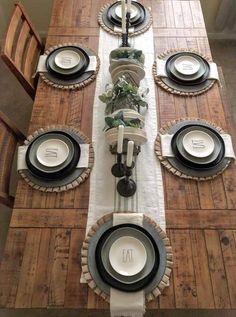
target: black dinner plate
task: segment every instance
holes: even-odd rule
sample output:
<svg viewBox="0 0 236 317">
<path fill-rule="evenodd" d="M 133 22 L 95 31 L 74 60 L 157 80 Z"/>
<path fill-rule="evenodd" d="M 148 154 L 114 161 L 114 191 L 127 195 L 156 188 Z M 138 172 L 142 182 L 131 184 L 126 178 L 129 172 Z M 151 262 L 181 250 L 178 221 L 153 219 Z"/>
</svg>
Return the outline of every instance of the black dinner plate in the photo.
<svg viewBox="0 0 236 317">
<path fill-rule="evenodd" d="M 137 19 L 131 19 L 130 22 L 131 27 L 134 27 L 140 25 L 145 20 L 146 14 L 145 9 L 140 3 L 136 2 L 132 2 L 132 4 L 138 8 L 138 12 L 139 12 Z M 122 20 L 118 17 L 116 16 L 115 11 L 116 7 L 121 4 L 119 3 L 121 2 L 116 2 L 113 4 L 108 8 L 107 15 L 108 20 L 113 24 L 119 27 L 121 27 L 122 23 Z"/>
<path fill-rule="evenodd" d="M 95 253 L 97 268 L 101 278 L 110 286 L 125 292 L 133 292 L 138 291 L 142 289 L 151 282 L 153 278 L 158 270 L 160 258 L 159 255 L 159 251 L 157 246 L 154 240 L 150 234 L 142 227 L 132 224 L 124 224 L 116 226 L 109 229 L 102 235 L 97 244 Z M 134 283 L 125 284 L 120 281 L 114 278 L 105 268 L 103 264 L 101 253 L 104 245 L 106 241 L 113 232 L 121 228 L 134 228 L 139 231 L 145 234 L 151 242 L 155 251 L 155 261 L 152 269 L 148 275 L 142 279 Z"/>
<path fill-rule="evenodd" d="M 181 128 L 177 133 L 175 133 L 171 141 L 171 146 L 174 154 L 179 161 L 187 167 L 190 168 L 202 170 L 206 170 L 211 168 L 215 168 L 217 165 L 221 163 L 224 158 L 225 152 L 225 147 L 224 142 L 220 134 L 210 127 L 208 127 L 200 125 L 196 126 L 191 124 Z M 197 163 L 196 160 L 191 160 L 190 155 L 189 156 L 185 153 L 184 157 L 182 154 L 177 145 L 177 140 L 179 135 L 185 130 L 189 128 L 192 127 L 196 127 L 194 128 L 202 127 L 202 128 L 210 130 L 215 135 L 218 140 L 221 147 L 218 155 L 214 161 L 203 164 L 204 160 L 202 159 L 201 158 L 201 163 Z M 206 159 L 209 160 L 209 158 Z"/>
<path fill-rule="evenodd" d="M 187 52 L 185 53 L 178 53 L 171 56 L 167 59 L 166 64 L 166 70 L 167 74 L 170 79 L 178 84 L 183 85 L 191 86 L 196 85 L 198 85 L 206 81 L 209 75 L 210 69 L 209 63 L 204 59 L 200 56 L 193 53 L 189 53 Z M 197 56 L 199 61 L 200 59 L 202 62 L 202 63 L 201 67 L 205 69 L 205 70 L 202 75 L 198 78 L 194 80 L 185 80 L 178 77 L 174 74 L 173 73 L 171 69 L 173 66 L 173 64 L 178 57 L 179 57 L 184 55 Z"/>
<path fill-rule="evenodd" d="M 80 158 L 81 150 L 80 146 L 76 140 L 72 137 L 66 133 L 58 131 L 59 132 L 49 132 L 42 135 L 41 135 L 34 140 L 33 141 L 29 146 L 26 153 L 26 163 L 30 172 L 35 176 L 41 178 L 50 180 L 61 179 L 63 178 L 72 172 L 76 167 Z M 32 160 L 32 159 L 31 155 L 35 155 L 31 153 L 35 153 L 35 149 L 33 149 L 35 142 L 40 145 L 40 140 L 43 136 L 48 135 L 50 139 L 51 134 L 52 135 L 54 139 L 56 134 L 65 136 L 65 137 L 69 139 L 70 142 L 72 142 L 74 149 L 74 154 L 70 160 L 69 162 L 61 167 L 61 169 L 59 168 L 54 169 L 53 167 L 51 168 L 46 168 L 42 165 L 36 160 Z"/>
<path fill-rule="evenodd" d="M 89 64 L 89 57 L 87 53 L 81 48 L 76 46 L 64 46 L 53 51 L 49 54 L 46 60 L 46 66 L 47 70 L 56 76 L 60 78 L 73 78 L 77 77 L 85 71 Z M 57 54 L 64 50 L 72 50 L 79 54 L 81 59 L 78 65 L 70 69 L 63 69 L 59 67 L 55 64 L 55 58 Z"/>
</svg>

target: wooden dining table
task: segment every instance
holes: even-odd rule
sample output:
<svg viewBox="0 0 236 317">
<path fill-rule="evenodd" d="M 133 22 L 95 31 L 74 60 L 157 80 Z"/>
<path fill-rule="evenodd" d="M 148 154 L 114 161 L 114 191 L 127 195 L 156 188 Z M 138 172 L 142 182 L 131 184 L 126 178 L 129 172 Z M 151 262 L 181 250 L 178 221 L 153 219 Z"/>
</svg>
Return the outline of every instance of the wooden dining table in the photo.
<svg viewBox="0 0 236 317">
<path fill-rule="evenodd" d="M 99 297 L 85 284 L 80 284 L 81 270 L 81 247 L 84 239 L 88 212 L 90 183 L 89 179 L 78 187 L 66 192 L 56 193 L 45 193 L 31 188 L 23 179 L 19 179 L 15 202 L 0 270 L 0 316 L 4 316 L 4 312 L 9 310 L 15 317 L 24 308 L 33 312 L 38 309 L 46 315 L 55 312 L 55 316 L 60 316 L 61 311 L 67 310 L 68 316 L 74 312 L 76 316 L 109 316 L 109 304 Z M 173 249 L 174 264 L 169 287 L 155 300 L 147 304 L 147 316 L 175 316 L 174 312 L 201 312 L 202 316 L 207 312 L 213 314 L 208 316 L 223 316 L 222 312 L 227 312 L 229 316 L 235 316 L 236 302 L 236 167 L 233 163 L 219 176 L 212 180 L 200 182 L 178 178 L 162 168 L 164 186 L 167 233 Z M 199 0 L 139 0 L 152 10 L 155 54 L 171 49 L 187 48 L 196 50 L 211 57 L 211 53 Z M 55 89 L 39 79 L 29 130 L 29 134 L 38 129 L 50 125 L 65 125 L 78 128 L 91 139 L 92 135 L 92 118 L 96 80 L 82 90 L 70 91 Z M 89 47 L 98 52 L 99 35 L 98 12 L 108 0 L 54 0 L 46 44 L 46 49 L 57 44 L 75 42 Z M 173 95 L 156 86 L 155 90 L 157 103 L 158 123 L 160 127 L 175 119 L 188 117 L 205 119 L 213 122 L 232 135 L 234 143 L 236 139 L 236 133 L 233 125 L 230 107 L 227 101 L 227 93 L 224 87 L 223 76 L 220 85 L 216 84 L 208 92 L 192 98 Z"/>
</svg>

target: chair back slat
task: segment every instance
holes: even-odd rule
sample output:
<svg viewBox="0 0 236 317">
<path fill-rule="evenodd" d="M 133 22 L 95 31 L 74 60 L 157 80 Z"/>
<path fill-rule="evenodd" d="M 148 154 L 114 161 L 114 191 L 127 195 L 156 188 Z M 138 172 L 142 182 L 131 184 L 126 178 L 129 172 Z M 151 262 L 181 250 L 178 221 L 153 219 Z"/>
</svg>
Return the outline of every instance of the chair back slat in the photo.
<svg viewBox="0 0 236 317">
<path fill-rule="evenodd" d="M 33 81 L 32 74 L 34 74 L 36 70 L 37 64 L 36 60 L 37 62 L 38 60 L 40 55 L 40 51 L 38 49 L 38 44 L 37 40 L 33 37 L 31 37 L 25 56 L 25 61 L 23 73 L 27 80 L 33 85 Z"/>
<path fill-rule="evenodd" d="M 22 25 L 17 41 L 15 55 L 15 63 L 18 68 L 22 70 L 23 67 L 22 66 L 26 61 L 24 54 L 25 48 L 27 47 L 27 43 L 29 39 L 30 35 L 30 28 L 26 20 L 25 20 Z"/>
<path fill-rule="evenodd" d="M 11 58 L 12 58 L 12 52 L 14 45 L 15 37 L 17 30 L 22 18 L 22 12 L 18 6 L 16 6 L 13 14 L 10 21 L 8 29 L 6 34 L 6 38 L 4 48 L 3 50 L 4 54 L 5 54 Z"/>
<path fill-rule="evenodd" d="M 43 47 L 42 42 L 39 36 L 36 32 L 30 20 L 21 3 L 17 3 L 16 5 L 6 33 L 5 43 L 3 47 L 2 54 L 2 58 L 32 98 L 34 98 L 35 93 L 36 89 L 36 81 L 32 77 L 36 69 L 38 61 L 39 56 L 43 51 Z"/>
</svg>

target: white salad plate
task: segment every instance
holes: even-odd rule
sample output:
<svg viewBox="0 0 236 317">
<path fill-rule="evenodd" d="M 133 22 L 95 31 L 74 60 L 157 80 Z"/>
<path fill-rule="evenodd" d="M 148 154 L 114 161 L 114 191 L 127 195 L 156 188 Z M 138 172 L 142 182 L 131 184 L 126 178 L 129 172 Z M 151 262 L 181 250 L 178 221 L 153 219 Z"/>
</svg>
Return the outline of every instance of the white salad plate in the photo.
<svg viewBox="0 0 236 317">
<path fill-rule="evenodd" d="M 49 167 L 55 167 L 59 166 L 64 163 L 67 159 L 69 155 L 69 148 L 67 144 L 61 140 L 59 139 L 48 139 L 40 144 L 36 152 L 36 157 L 39 162 L 43 165 Z"/>
<path fill-rule="evenodd" d="M 185 135 L 182 142 L 183 142 L 183 146 L 186 152 L 191 155 L 195 157 L 204 158 L 202 157 L 207 157 L 213 153 L 215 146 L 214 140 L 213 139 L 210 135 L 203 131 L 199 130 L 192 130 Z"/>
<path fill-rule="evenodd" d="M 71 69 L 79 65 L 81 59 L 79 54 L 75 51 L 73 50 L 67 49 L 59 52 L 55 57 L 55 63 L 59 68 L 66 69 Z"/>
<path fill-rule="evenodd" d="M 174 63 L 175 68 L 179 73 L 183 75 L 188 76 L 196 74 L 199 70 L 201 65 L 200 66 L 200 62 L 197 59 L 192 56 L 191 56 L 185 55 L 187 56 L 181 56 L 176 59 Z"/>
<path fill-rule="evenodd" d="M 112 245 L 109 252 L 109 260 L 112 267 L 118 274 L 125 276 L 133 276 L 141 272 L 146 264 L 147 258 L 147 253 L 145 248 L 142 242 L 138 239 L 131 236 L 124 236 L 117 239 Z"/>
</svg>

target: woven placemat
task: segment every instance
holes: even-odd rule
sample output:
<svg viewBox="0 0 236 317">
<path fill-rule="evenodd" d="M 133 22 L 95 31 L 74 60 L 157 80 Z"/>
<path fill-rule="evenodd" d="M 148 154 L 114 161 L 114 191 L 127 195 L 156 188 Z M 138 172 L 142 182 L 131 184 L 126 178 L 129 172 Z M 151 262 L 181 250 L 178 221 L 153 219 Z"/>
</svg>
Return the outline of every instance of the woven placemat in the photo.
<svg viewBox="0 0 236 317">
<path fill-rule="evenodd" d="M 171 80 L 167 78 L 163 79 L 157 75 L 157 69 L 156 60 L 153 65 L 153 73 L 155 82 L 162 88 L 169 93 L 175 94 L 181 96 L 193 97 L 204 93 L 209 90 L 213 86 L 216 81 L 217 80 L 212 79 L 210 80 L 206 80 L 203 84 L 199 85 L 199 88 L 196 84 L 196 87 L 198 87 L 198 90 L 194 92 L 190 92 L 184 91 L 184 87 L 172 82 Z M 213 61 L 208 57 L 202 54 L 195 50 L 187 49 L 173 49 L 164 52 L 157 56 L 157 58 L 165 60 L 174 54 L 184 52 L 190 53 L 194 53 L 200 56 L 209 62 Z M 171 83 L 173 83 L 173 87 L 172 85 Z M 166 83 L 168 82 L 169 84 Z"/>
<path fill-rule="evenodd" d="M 107 12 L 109 8 L 112 4 L 116 2 L 117 1 L 114 1 L 103 6 L 100 10 L 98 16 L 98 22 L 103 29 L 107 32 L 113 35 L 116 35 L 121 36 L 122 34 L 122 32 L 115 32 L 113 28 L 114 28 L 114 25 L 110 23 L 109 22 L 106 17 L 107 17 Z M 153 21 L 151 11 L 150 9 L 145 7 L 146 15 L 146 22 L 141 25 L 137 27 L 137 30 L 131 33 L 129 33 L 129 37 L 131 37 L 139 35 L 144 33 L 149 29 L 152 24 Z"/>
<path fill-rule="evenodd" d="M 60 180 L 60 186 L 57 181 L 50 181 L 48 180 L 44 181 L 31 174 L 29 170 L 19 170 L 19 173 L 30 186 L 35 189 L 45 192 L 61 192 L 69 190 L 74 188 L 78 186 L 84 182 L 88 178 L 93 166 L 94 162 L 94 150 L 91 142 L 88 137 L 87 137 L 80 131 L 74 128 L 66 126 L 60 125 L 52 125 L 43 128 L 37 129 L 32 135 L 28 136 L 24 143 L 27 146 L 31 144 L 35 139 L 44 134 L 50 132 L 63 132 L 67 133 L 71 135 L 75 135 L 82 141 L 81 143 L 89 144 L 89 160 L 87 168 L 76 169 L 76 172 L 75 172 L 67 178 L 66 177 L 62 180 Z"/>
<path fill-rule="evenodd" d="M 112 221 L 114 213 L 109 213 L 104 216 L 97 221 L 91 228 L 88 232 L 84 242 L 83 242 L 81 254 L 82 258 L 81 260 L 83 276 L 86 281 L 91 289 L 98 295 L 108 302 L 110 302 L 110 296 L 103 291 L 99 287 L 94 280 L 90 272 L 88 263 L 89 263 L 88 259 L 88 255 L 89 245 L 91 240 L 94 235 L 99 229 L 100 227 L 109 222 Z M 173 258 L 172 249 L 170 245 L 170 242 L 166 234 L 157 223 L 147 216 L 143 214 L 143 221 L 147 222 L 159 235 L 160 239 L 162 239 L 163 243 L 165 247 L 166 257 L 166 263 L 164 273 L 160 282 L 153 288 L 151 292 L 145 295 L 146 301 L 151 301 L 158 297 L 163 292 L 164 288 L 169 286 L 169 280 L 171 273 L 173 265 Z M 131 213 L 129 212 L 121 212 L 124 213 Z"/>
<path fill-rule="evenodd" d="M 187 122 L 191 123 L 194 122 L 201 124 L 204 124 L 209 125 L 214 129 L 218 131 L 221 134 L 225 133 L 222 128 L 219 127 L 213 123 L 209 121 L 201 119 L 195 118 L 183 118 L 169 122 L 165 126 L 160 129 L 155 142 L 155 152 L 162 165 L 170 172 L 179 177 L 186 179 L 190 179 L 198 181 L 204 181 L 211 180 L 215 178 L 219 175 L 223 173 L 224 170 L 228 167 L 232 160 L 229 158 L 221 170 L 217 172 L 213 175 L 212 176 L 200 177 L 192 176 L 182 172 L 174 167 L 170 162 L 167 157 L 163 157 L 162 155 L 161 140 L 161 134 L 168 134 L 171 128 L 175 126 L 180 123 Z"/>
<path fill-rule="evenodd" d="M 48 72 L 47 73 L 43 72 L 39 72 L 39 74 L 43 81 L 47 84 L 55 88 L 65 90 L 74 90 L 81 89 L 88 85 L 95 80 L 96 77 L 98 73 L 100 66 L 100 60 L 98 56 L 92 49 L 82 46 L 78 43 L 65 43 L 63 44 L 59 44 L 52 47 L 45 51 L 44 55 L 48 55 L 56 49 L 68 46 L 73 46 L 81 48 L 90 56 L 96 56 L 97 62 L 96 70 L 93 72 L 86 72 L 81 75 L 77 78 L 72 79 L 68 80 L 63 80 L 59 78 Z"/>
</svg>

